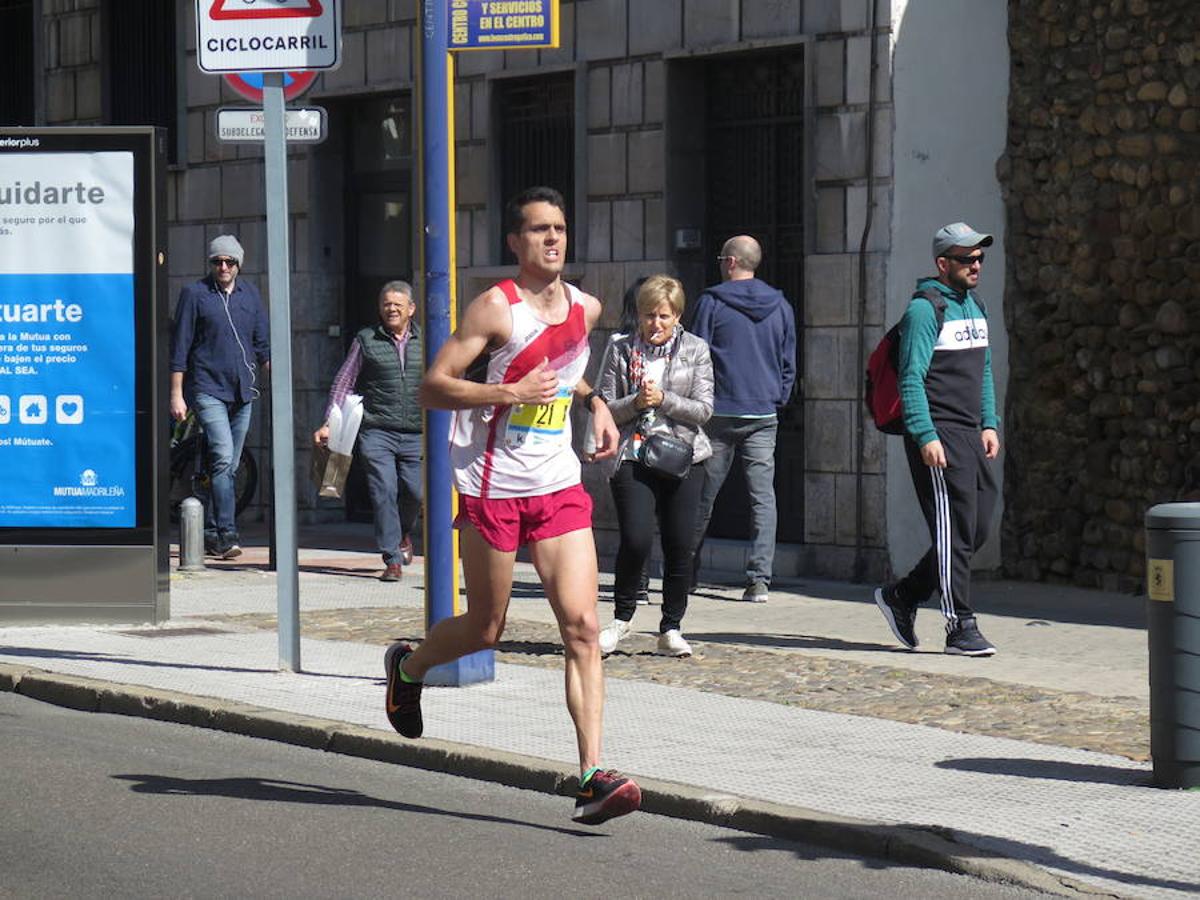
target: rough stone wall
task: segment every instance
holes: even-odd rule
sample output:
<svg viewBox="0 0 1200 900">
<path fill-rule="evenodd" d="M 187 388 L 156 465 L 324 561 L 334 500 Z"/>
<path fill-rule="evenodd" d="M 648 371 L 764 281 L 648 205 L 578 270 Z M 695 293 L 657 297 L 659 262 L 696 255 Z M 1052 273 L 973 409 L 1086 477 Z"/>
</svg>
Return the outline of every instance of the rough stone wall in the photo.
<svg viewBox="0 0 1200 900">
<path fill-rule="evenodd" d="M 1006 305 L 1011 371 L 1005 427 L 1007 441 L 1004 558 L 1007 575 L 1136 591 L 1144 573 L 1143 515 L 1150 504 L 1200 497 L 1200 166 L 1200 3 L 1184 0 L 1010 0 L 1011 89 L 1008 153 L 999 165 L 1008 211 L 1008 277 Z"/>
</svg>

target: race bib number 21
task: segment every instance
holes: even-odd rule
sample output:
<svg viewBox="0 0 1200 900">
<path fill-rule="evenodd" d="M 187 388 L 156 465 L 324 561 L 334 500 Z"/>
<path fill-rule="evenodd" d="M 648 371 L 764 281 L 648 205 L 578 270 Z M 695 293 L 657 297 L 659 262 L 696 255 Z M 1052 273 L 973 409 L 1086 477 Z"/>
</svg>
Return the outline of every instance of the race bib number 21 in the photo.
<svg viewBox="0 0 1200 900">
<path fill-rule="evenodd" d="M 520 404 L 511 408 L 505 435 L 505 443 L 509 448 L 532 444 L 557 444 L 562 442 L 565 436 L 565 427 L 573 396 L 573 388 L 560 385 L 557 395 L 553 401 L 543 404 Z"/>
</svg>

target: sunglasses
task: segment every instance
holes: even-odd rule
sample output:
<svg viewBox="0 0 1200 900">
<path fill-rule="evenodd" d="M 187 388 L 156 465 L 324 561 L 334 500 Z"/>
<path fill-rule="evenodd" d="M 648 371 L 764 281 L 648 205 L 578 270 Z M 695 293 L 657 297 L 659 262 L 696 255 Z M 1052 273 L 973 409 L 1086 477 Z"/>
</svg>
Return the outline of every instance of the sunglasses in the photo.
<svg viewBox="0 0 1200 900">
<path fill-rule="evenodd" d="M 214 257 L 209 260 L 211 265 L 218 268 L 223 267 L 233 268 L 238 266 L 238 263 L 235 259 L 222 257 Z"/>
<path fill-rule="evenodd" d="M 981 252 L 979 255 L 945 255 L 944 258 L 950 259 L 964 266 L 969 266 L 975 263 L 982 264 L 985 258 L 985 254 Z"/>
</svg>

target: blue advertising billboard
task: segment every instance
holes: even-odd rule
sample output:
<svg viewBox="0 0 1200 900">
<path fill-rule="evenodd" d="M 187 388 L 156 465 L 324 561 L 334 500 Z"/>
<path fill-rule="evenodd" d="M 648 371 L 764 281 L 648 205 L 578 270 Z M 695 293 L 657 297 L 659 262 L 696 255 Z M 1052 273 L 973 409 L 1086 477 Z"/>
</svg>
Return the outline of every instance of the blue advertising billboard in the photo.
<svg viewBox="0 0 1200 900">
<path fill-rule="evenodd" d="M 0 528 L 128 528 L 136 524 L 134 313 L 134 160 L 130 151 L 83 153 L 5 153 L 0 181 L 0 466 L 8 483 L 0 498 Z"/>
<path fill-rule="evenodd" d="M 144 126 L 0 129 L 0 623 L 161 621 L 169 616 L 166 440 L 156 440 L 161 391 L 166 367 L 165 130 Z"/>
<path fill-rule="evenodd" d="M 449 6 L 448 49 L 452 51 L 465 50 L 497 50 L 531 48 L 556 48 L 559 44 L 559 0 L 447 0 Z"/>
</svg>

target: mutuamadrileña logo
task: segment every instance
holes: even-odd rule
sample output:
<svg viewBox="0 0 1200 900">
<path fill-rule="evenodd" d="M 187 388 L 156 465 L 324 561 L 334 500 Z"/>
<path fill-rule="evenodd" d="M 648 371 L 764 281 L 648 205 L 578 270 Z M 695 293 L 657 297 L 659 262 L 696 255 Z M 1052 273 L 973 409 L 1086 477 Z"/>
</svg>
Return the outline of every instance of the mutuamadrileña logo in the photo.
<svg viewBox="0 0 1200 900">
<path fill-rule="evenodd" d="M 92 468 L 87 468 L 80 473 L 78 486 L 54 486 L 53 491 L 53 496 L 58 497 L 120 497 L 125 495 L 125 490 L 123 486 L 117 485 L 109 486 L 101 485 L 98 474 Z"/>
</svg>

